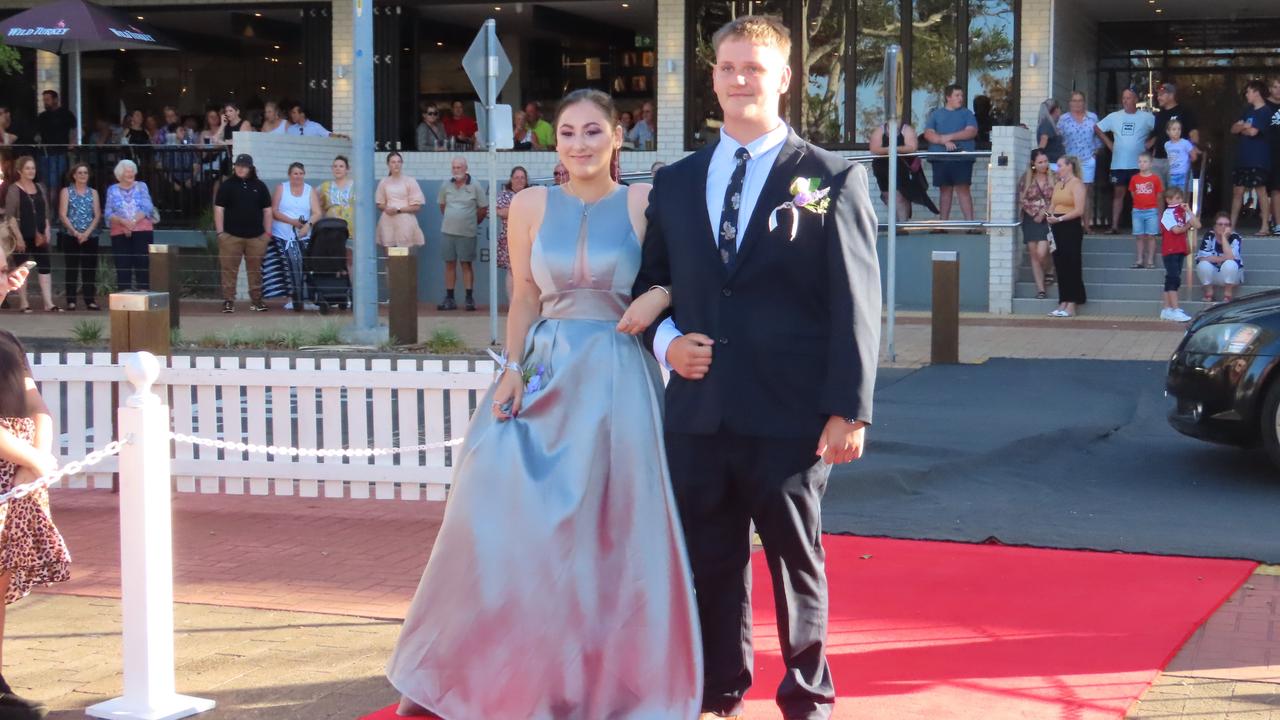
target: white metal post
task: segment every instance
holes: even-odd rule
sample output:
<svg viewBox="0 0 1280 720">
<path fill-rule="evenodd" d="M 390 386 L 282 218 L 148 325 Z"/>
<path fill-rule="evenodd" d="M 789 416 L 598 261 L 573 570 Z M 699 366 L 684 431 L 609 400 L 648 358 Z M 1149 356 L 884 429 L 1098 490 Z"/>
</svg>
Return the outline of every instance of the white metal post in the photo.
<svg viewBox="0 0 1280 720">
<path fill-rule="evenodd" d="M 212 709 L 215 701 L 176 694 L 175 687 L 169 409 L 151 389 L 159 374 L 160 362 L 154 355 L 145 352 L 122 355 L 126 373 L 135 390 L 118 411 L 120 440 L 124 441 L 120 454 L 120 505 L 124 696 L 89 707 L 86 712 L 90 717 L 138 720 L 175 720 Z"/>
<path fill-rule="evenodd" d="M 497 78 L 499 71 L 498 44 L 496 33 L 496 21 L 491 18 L 485 21 L 484 28 L 486 40 L 486 62 L 485 67 L 487 98 L 486 106 L 487 124 L 486 140 L 489 163 L 489 204 L 488 213 L 490 305 L 491 344 L 495 346 L 498 342 L 498 297 L 497 242 L 499 219 L 496 215 L 497 171 L 497 141 L 498 135 L 493 111 L 497 101 Z M 516 353 L 520 350 L 508 348 L 508 352 Z"/>
<path fill-rule="evenodd" d="M 84 119 L 82 113 L 82 104 L 83 84 L 81 58 L 81 51 L 77 48 L 72 54 L 72 77 L 71 82 L 74 93 L 74 108 L 76 122 L 75 127 L 75 134 L 77 146 L 83 142 L 83 135 Z"/>
</svg>

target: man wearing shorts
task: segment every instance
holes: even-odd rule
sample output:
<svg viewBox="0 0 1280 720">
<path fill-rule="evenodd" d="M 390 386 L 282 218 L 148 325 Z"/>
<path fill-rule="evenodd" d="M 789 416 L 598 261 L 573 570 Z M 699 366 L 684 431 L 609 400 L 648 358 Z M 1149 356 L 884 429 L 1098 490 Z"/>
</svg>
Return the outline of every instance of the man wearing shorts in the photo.
<svg viewBox="0 0 1280 720">
<path fill-rule="evenodd" d="M 1239 120 L 1231 126 L 1231 133 L 1239 136 L 1237 159 L 1232 175 L 1233 193 L 1231 218 L 1233 227 L 1239 228 L 1238 221 L 1246 190 L 1255 190 L 1262 223 L 1258 235 L 1268 235 L 1267 220 L 1270 216 L 1270 200 L 1266 188 L 1271 169 L 1271 151 L 1268 140 L 1268 133 L 1272 114 L 1266 102 L 1267 86 L 1259 80 L 1252 80 L 1246 85 L 1245 94 L 1246 105 Z"/>
<path fill-rule="evenodd" d="M 441 185 L 438 195 L 438 201 L 443 217 L 441 231 L 442 258 L 445 264 L 445 299 L 437 306 L 438 310 L 456 310 L 455 291 L 457 265 L 461 264 L 465 296 L 465 306 L 468 311 L 476 310 L 474 298 L 474 277 L 473 264 L 476 254 L 478 224 L 485 218 L 488 208 L 488 199 L 482 186 L 471 179 L 466 158 L 456 156 L 451 163 L 451 179 Z"/>
<path fill-rule="evenodd" d="M 1095 126 L 1095 131 L 1112 153 L 1110 180 L 1113 186 L 1112 225 L 1109 234 L 1119 234 L 1119 224 L 1130 182 L 1138 169 L 1138 156 L 1146 151 L 1148 138 L 1152 135 L 1155 125 L 1154 114 L 1137 108 L 1137 92 L 1127 87 L 1122 94 L 1122 109 L 1109 114 Z M 1110 132 L 1114 139 L 1106 135 Z"/>
<path fill-rule="evenodd" d="M 950 85 L 944 90 L 945 105 L 931 112 L 927 120 L 924 136 L 929 145 L 929 152 L 945 152 L 972 151 L 976 149 L 975 139 L 978 133 L 978 122 L 973 112 L 965 106 L 965 91 L 959 85 Z M 943 220 L 949 220 L 953 194 L 958 197 L 965 220 L 971 221 L 975 220 L 971 190 L 974 157 L 952 159 L 937 158 L 932 160 L 934 185 L 940 189 L 940 215 Z"/>
<path fill-rule="evenodd" d="M 1271 155 L 1271 169 L 1268 184 L 1274 221 L 1271 226 L 1272 235 L 1280 236 L 1280 77 L 1273 77 L 1270 82 L 1269 88 L 1270 92 L 1267 103 L 1270 116 L 1267 136 L 1270 145 Z"/>
</svg>

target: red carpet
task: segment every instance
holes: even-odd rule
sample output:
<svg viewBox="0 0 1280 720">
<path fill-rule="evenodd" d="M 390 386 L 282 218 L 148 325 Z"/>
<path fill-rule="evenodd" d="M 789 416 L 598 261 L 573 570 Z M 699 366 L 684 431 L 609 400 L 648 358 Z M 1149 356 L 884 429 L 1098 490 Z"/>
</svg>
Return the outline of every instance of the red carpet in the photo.
<svg viewBox="0 0 1280 720">
<path fill-rule="evenodd" d="M 961 719 L 984 720 L 1121 718 L 1189 636 L 1254 570 L 1251 562 L 1010 548 L 998 546 L 826 536 L 832 611 L 829 652 L 839 696 L 834 715 L 837 720 Z M 762 554 L 755 553 L 756 681 L 748 700 L 748 720 L 773 720 L 779 716 L 771 698 L 782 673 L 770 590 Z M 387 708 L 363 720 L 393 720 L 395 708 Z"/>
</svg>

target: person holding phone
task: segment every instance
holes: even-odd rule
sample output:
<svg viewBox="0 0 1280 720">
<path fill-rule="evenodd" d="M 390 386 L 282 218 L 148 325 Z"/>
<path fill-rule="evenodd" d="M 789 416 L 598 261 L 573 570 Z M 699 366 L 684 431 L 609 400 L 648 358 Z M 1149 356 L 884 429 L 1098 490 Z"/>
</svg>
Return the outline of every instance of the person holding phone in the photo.
<svg viewBox="0 0 1280 720">
<path fill-rule="evenodd" d="M 53 450 L 56 429 L 27 364 L 25 349 L 13 334 L 0 329 L 0 492 L 7 492 L 58 470 L 58 460 Z M 0 593 L 5 606 L 25 597 L 34 586 L 68 581 L 71 558 L 65 542 L 50 514 L 48 489 L 43 487 L 12 501 L 0 508 Z M 16 695 L 0 674 L 0 717 L 43 718 L 48 711 L 46 704 Z M 34 261 L 29 261 L 22 266 L 5 274 L 3 281 L 10 292 L 23 286 Z M 0 248 L 0 267 L 6 267 L 9 260 Z M 0 644 L 4 635 L 3 612 L 0 612 Z"/>
</svg>

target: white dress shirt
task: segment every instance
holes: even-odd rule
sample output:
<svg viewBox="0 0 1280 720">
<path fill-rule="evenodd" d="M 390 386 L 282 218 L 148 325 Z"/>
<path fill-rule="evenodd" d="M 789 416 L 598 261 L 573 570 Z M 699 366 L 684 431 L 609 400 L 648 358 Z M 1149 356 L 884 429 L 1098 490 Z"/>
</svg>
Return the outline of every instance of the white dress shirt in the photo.
<svg viewBox="0 0 1280 720">
<path fill-rule="evenodd" d="M 723 131 L 710 161 L 706 186 L 706 202 L 710 228 L 719 228 L 726 192 L 736 165 L 734 154 L 742 146 L 749 152 L 737 222 L 737 247 L 741 248 L 748 224 L 768 176 L 778 155 L 789 136 L 790 128 L 781 122 L 775 129 L 744 145 Z M 672 318 L 668 317 L 657 329 L 653 343 L 654 355 L 668 372 L 672 369 L 666 360 L 667 351 L 671 343 L 683 334 L 678 328 Z M 709 240 L 718 248 L 718 234 L 713 233 Z"/>
</svg>

